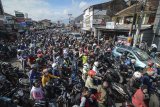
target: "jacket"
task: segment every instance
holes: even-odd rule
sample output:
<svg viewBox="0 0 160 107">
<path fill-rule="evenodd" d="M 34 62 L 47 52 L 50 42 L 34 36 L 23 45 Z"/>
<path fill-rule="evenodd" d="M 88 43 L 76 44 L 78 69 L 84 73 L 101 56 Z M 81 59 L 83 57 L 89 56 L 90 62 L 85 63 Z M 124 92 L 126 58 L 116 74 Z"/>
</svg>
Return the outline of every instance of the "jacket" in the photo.
<svg viewBox="0 0 160 107">
<path fill-rule="evenodd" d="M 57 78 L 59 77 L 49 74 L 46 76 L 43 75 L 42 78 L 42 86 L 44 87 L 45 86 L 47 82 L 50 82 L 48 81 L 52 78 Z"/>
<path fill-rule="evenodd" d="M 44 93 L 41 88 L 42 87 L 37 88 L 33 86 L 31 90 L 31 97 L 35 100 L 42 100 L 44 97 Z"/>
<path fill-rule="evenodd" d="M 80 107 L 90 107 L 88 98 L 84 97 L 82 97 L 81 100 Z"/>
<path fill-rule="evenodd" d="M 144 76 L 143 76 L 142 80 L 142 84 L 145 85 L 149 86 L 148 87 L 148 91 L 151 92 L 154 90 L 154 86 L 152 84 L 154 81 L 155 80 L 151 77 L 146 75 Z"/>
<path fill-rule="evenodd" d="M 88 75 L 85 85 L 85 87 L 90 88 L 98 89 L 96 88 L 98 87 L 93 84 L 93 78 L 92 78 L 89 76 Z"/>
<path fill-rule="evenodd" d="M 98 103 L 105 104 L 107 99 L 107 94 L 106 90 L 101 86 L 103 85 L 99 85 L 97 89 L 98 95 Z"/>
<path fill-rule="evenodd" d="M 148 107 L 148 106 L 145 101 L 144 98 L 145 100 L 145 96 L 141 89 L 138 89 L 134 95 L 132 97 L 132 102 L 135 107 Z"/>
</svg>

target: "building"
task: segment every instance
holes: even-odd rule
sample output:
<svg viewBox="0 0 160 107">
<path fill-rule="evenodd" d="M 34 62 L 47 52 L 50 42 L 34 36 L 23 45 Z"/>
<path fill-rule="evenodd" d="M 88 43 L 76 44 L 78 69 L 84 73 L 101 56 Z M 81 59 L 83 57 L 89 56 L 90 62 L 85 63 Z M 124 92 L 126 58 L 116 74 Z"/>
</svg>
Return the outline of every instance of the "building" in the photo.
<svg viewBox="0 0 160 107">
<path fill-rule="evenodd" d="M 10 14 L 6 13 L 4 13 L 4 25 L 5 27 L 8 32 L 12 32 L 15 28 L 16 17 Z"/>
<path fill-rule="evenodd" d="M 4 29 L 4 12 L 3 8 L 2 1 L 0 0 L 0 30 Z"/>
<path fill-rule="evenodd" d="M 158 47 L 158 51 L 160 51 L 160 0 L 159 2 L 159 7 L 158 7 L 156 16 L 154 26 L 154 38 L 153 43 L 155 43 Z"/>
<path fill-rule="evenodd" d="M 43 20 L 42 20 L 38 22 L 40 27 L 41 28 L 45 28 L 50 27 L 52 23 L 51 24 L 51 20 L 45 19 Z"/>
<path fill-rule="evenodd" d="M 93 30 L 97 27 L 104 26 L 106 25 L 106 22 L 111 21 L 113 16 L 119 11 L 127 7 L 127 5 L 125 1 L 126 0 L 111 0 L 111 1 L 104 3 L 93 5 L 84 10 L 83 19 L 83 30 L 88 31 L 95 31 Z"/>
<path fill-rule="evenodd" d="M 133 22 L 134 24 L 132 32 L 132 35 L 130 36 L 134 37 L 139 22 L 139 18 L 141 14 L 142 4 L 143 3 L 139 2 L 134 4 L 122 10 L 117 13 L 116 13 L 114 17 L 112 17 L 112 21 L 108 23 L 106 27 L 97 27 L 98 31 L 102 33 L 99 34 L 107 35 L 112 37 L 117 36 L 124 36 L 128 37 L 129 35 L 130 30 Z M 158 0 L 148 0 L 148 1 L 144 9 L 144 17 L 142 23 L 142 27 L 140 33 L 140 35 L 138 35 L 138 42 L 140 43 L 142 41 L 146 41 L 148 44 L 149 46 L 152 42 L 153 38 L 153 29 L 152 29 L 154 22 L 158 5 L 156 4 L 160 1 Z M 137 20 L 134 20 L 134 16 L 135 18 Z"/>
</svg>

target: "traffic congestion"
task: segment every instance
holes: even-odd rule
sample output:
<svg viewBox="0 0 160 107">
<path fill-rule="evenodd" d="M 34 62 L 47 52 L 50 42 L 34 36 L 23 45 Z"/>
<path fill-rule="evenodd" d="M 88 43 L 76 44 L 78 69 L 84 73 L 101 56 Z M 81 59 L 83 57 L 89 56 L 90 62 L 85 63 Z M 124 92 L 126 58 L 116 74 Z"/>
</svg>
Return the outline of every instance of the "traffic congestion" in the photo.
<svg viewBox="0 0 160 107">
<path fill-rule="evenodd" d="M 136 47 L 126 46 L 123 41 L 109 40 L 103 38 L 99 39 L 90 34 L 82 33 L 65 33 L 56 29 L 46 29 L 28 32 L 19 36 L 16 42 L 1 40 L 0 45 L 0 54 L 1 58 L 0 67 L 0 103 L 1 107 L 117 107 L 117 103 L 121 104 L 121 107 L 159 107 L 160 87 L 160 81 L 159 77 L 160 73 L 160 58 L 157 50 L 157 46 L 153 43 L 151 47 L 147 47 L 143 44 L 137 45 Z M 10 59 L 18 60 L 19 68 L 12 65 Z"/>
</svg>

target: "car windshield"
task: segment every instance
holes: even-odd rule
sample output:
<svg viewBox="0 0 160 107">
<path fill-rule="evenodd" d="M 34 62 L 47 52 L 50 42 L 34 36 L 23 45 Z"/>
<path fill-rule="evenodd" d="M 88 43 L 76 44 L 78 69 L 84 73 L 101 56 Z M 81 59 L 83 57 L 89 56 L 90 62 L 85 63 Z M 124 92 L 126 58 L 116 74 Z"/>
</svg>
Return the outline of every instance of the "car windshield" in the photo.
<svg viewBox="0 0 160 107">
<path fill-rule="evenodd" d="M 141 61 L 146 61 L 150 59 L 149 55 L 145 52 L 139 49 L 133 49 L 133 51 L 136 55 Z"/>
</svg>

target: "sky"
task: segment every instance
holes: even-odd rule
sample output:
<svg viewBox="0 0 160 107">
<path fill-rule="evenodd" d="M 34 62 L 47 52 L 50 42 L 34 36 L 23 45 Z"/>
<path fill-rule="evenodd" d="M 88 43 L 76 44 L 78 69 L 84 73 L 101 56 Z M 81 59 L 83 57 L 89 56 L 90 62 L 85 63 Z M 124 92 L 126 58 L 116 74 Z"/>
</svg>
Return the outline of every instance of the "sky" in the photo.
<svg viewBox="0 0 160 107">
<path fill-rule="evenodd" d="M 28 17 L 34 19 L 32 20 L 40 21 L 38 20 L 48 19 L 53 21 L 64 20 L 68 19 L 68 14 L 72 14 L 73 19 L 74 18 L 83 13 L 84 9 L 85 9 L 91 5 L 99 3 L 101 3 L 106 2 L 111 0 L 2 0 L 3 7 L 5 12 L 6 12 L 13 15 L 15 10 L 18 11 L 25 13 L 28 13 Z"/>
</svg>

